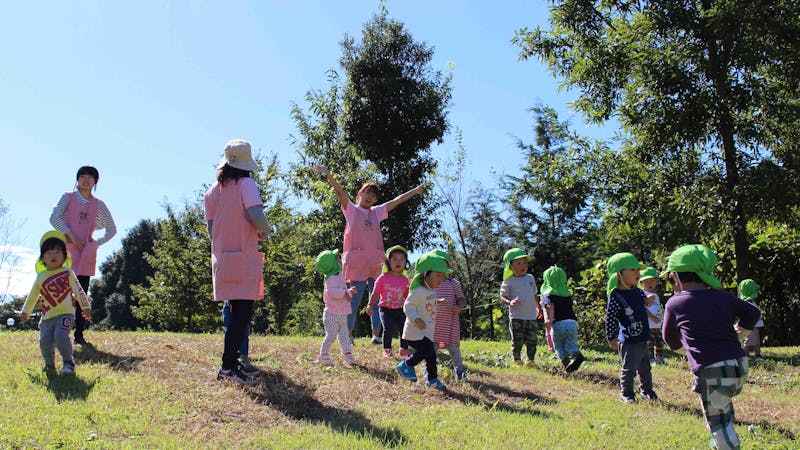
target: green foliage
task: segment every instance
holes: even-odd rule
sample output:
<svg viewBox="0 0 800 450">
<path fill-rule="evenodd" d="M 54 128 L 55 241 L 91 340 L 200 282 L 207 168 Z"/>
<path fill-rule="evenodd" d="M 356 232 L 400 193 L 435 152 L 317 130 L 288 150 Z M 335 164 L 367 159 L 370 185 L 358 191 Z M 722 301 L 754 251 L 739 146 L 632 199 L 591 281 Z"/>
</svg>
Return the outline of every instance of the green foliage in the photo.
<svg viewBox="0 0 800 450">
<path fill-rule="evenodd" d="M 579 330 L 579 339 L 581 347 L 587 345 L 606 347 L 607 343 L 605 332 L 605 317 L 607 301 L 606 294 L 606 286 L 608 278 L 605 261 L 597 261 L 590 267 L 580 272 L 580 286 L 576 286 L 570 279 L 570 287 L 573 293 L 574 309 L 578 318 Z"/>
</svg>

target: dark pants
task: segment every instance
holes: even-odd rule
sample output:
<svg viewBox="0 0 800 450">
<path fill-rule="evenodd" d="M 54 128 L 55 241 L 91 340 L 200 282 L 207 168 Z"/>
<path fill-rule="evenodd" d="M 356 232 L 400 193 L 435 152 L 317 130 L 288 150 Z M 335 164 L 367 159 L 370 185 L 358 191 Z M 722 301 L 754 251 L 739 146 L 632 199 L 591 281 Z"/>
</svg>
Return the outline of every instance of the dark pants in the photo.
<svg viewBox="0 0 800 450">
<path fill-rule="evenodd" d="M 400 348 L 408 349 L 408 342 L 402 338 L 402 332 L 406 317 L 402 309 L 403 308 L 392 308 L 380 307 L 380 318 L 383 329 L 383 349 L 392 349 L 391 343 L 393 338 L 396 334 L 400 336 Z"/>
<path fill-rule="evenodd" d="M 230 322 L 225 332 L 224 345 L 224 349 L 222 359 L 222 369 L 228 370 L 236 367 L 238 360 L 238 351 L 252 318 L 254 307 L 254 300 L 229 300 L 230 310 Z"/>
<path fill-rule="evenodd" d="M 437 363 L 437 355 L 432 341 L 425 336 L 422 340 L 416 341 L 405 341 L 416 350 L 406 361 L 407 365 L 414 367 L 424 359 L 426 363 L 426 368 L 429 380 L 438 378 Z"/>
<path fill-rule="evenodd" d="M 622 395 L 628 397 L 634 397 L 634 383 L 636 374 L 638 374 L 641 386 L 641 390 L 645 393 L 649 393 L 653 391 L 652 376 L 647 347 L 647 342 L 643 342 L 633 343 L 623 342 L 620 346 L 619 352 L 622 360 L 622 367 L 620 375 L 620 386 Z"/>
<path fill-rule="evenodd" d="M 511 319 L 510 329 L 512 341 L 512 354 L 515 361 L 521 360 L 521 350 L 524 344 L 526 348 L 527 357 L 529 361 L 533 361 L 536 353 L 538 340 L 537 334 L 538 330 L 536 320 Z"/>
<path fill-rule="evenodd" d="M 86 327 L 87 322 L 84 318 L 79 304 L 76 303 L 75 307 L 74 334 L 74 339 L 79 342 L 84 340 L 83 332 Z M 78 281 L 88 298 L 89 290 L 90 276 L 78 275 L 76 277 Z"/>
</svg>

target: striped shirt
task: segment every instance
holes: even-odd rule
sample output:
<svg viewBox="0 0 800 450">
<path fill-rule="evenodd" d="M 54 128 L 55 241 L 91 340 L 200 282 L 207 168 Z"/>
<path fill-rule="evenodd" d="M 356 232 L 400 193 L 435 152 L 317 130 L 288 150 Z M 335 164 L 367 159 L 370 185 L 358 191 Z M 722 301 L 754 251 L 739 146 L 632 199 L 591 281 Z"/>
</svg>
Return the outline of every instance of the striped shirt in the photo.
<svg viewBox="0 0 800 450">
<path fill-rule="evenodd" d="M 454 306 L 464 307 L 466 303 L 466 299 L 460 284 L 455 278 L 446 278 L 439 286 L 435 288 L 436 297 L 446 299 L 443 303 L 437 302 L 436 307 L 436 318 L 434 338 L 434 342 L 442 342 L 446 344 L 456 344 L 460 342 L 460 325 L 459 314 L 452 310 Z"/>
<path fill-rule="evenodd" d="M 99 245 L 103 245 L 114 237 L 117 231 L 113 218 L 104 202 L 98 198 L 98 204 L 95 222 L 95 229 L 105 229 L 104 236 L 93 240 Z M 50 224 L 57 230 L 65 234 L 71 233 L 71 231 L 65 222 L 66 212 L 70 197 L 73 192 L 63 194 L 56 206 L 54 207 L 50 217 Z M 90 203 L 80 194 L 75 197 L 84 205 Z"/>
</svg>

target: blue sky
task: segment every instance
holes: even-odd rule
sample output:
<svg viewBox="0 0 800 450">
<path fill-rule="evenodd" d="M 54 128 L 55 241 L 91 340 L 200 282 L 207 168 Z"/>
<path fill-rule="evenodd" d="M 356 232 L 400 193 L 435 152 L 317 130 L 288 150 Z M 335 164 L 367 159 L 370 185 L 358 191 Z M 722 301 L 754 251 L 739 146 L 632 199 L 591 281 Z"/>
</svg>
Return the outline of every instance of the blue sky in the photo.
<svg viewBox="0 0 800 450">
<path fill-rule="evenodd" d="M 308 89 L 327 89 L 326 70 L 337 69 L 344 34 L 360 37 L 362 26 L 378 8 L 378 1 L 319 1 L 43 2 L 15 2 L 5 5 L 0 27 L 0 143 L 6 164 L 0 194 L 14 219 L 25 222 L 18 251 L 23 257 L 12 292 L 23 293 L 29 289 L 39 237 L 49 229 L 50 211 L 62 193 L 73 188 L 77 167 L 89 163 L 101 171 L 97 195 L 108 204 L 120 233 L 100 249 L 99 262 L 120 246 L 121 238 L 141 219 L 162 217 L 164 202 L 180 203 L 214 178 L 214 167 L 228 138 L 245 138 L 264 153 L 276 153 L 283 164 L 298 158 L 288 136 L 296 131 L 290 115 L 292 102 L 302 105 Z M 606 137 L 610 132 L 588 126 L 567 107 L 576 94 L 558 91 L 558 84 L 538 61 L 518 61 L 518 49 L 509 42 L 517 28 L 547 24 L 547 3 L 543 1 L 472 2 L 403 0 L 387 2 L 390 17 L 402 21 L 415 38 L 435 48 L 433 67 L 442 71 L 453 65 L 453 99 L 449 117 L 451 127 L 460 129 L 471 163 L 471 177 L 489 186 L 495 185 L 492 173 L 517 173 L 523 162 L 515 138 L 532 139 L 530 107 L 541 103 L 555 107 L 585 135 Z M 452 133 L 433 153 L 443 158 L 456 147 Z"/>
</svg>

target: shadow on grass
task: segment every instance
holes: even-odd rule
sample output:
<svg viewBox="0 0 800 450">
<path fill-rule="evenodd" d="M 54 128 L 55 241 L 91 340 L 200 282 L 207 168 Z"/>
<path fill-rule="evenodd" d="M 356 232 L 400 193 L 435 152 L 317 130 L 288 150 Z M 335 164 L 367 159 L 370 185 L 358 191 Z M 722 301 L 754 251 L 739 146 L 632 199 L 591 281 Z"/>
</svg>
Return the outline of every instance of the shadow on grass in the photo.
<svg viewBox="0 0 800 450">
<path fill-rule="evenodd" d="M 340 433 L 350 433 L 374 440 L 381 445 L 388 447 L 404 447 L 409 444 L 408 438 L 394 428 L 385 428 L 375 426 L 362 414 L 358 411 L 333 407 L 324 404 L 314 396 L 314 392 L 306 386 L 294 382 L 280 371 L 261 371 L 261 383 L 257 385 L 244 387 L 249 396 L 261 404 L 272 406 L 284 414 L 296 420 L 308 421 L 323 424 Z"/>
<path fill-rule="evenodd" d="M 75 375 L 65 375 L 45 374 L 44 372 L 28 371 L 27 375 L 31 383 L 43 386 L 54 395 L 55 399 L 60 403 L 66 401 L 85 401 L 97 381 L 95 380 L 88 382 Z"/>
<path fill-rule="evenodd" d="M 779 425 L 765 420 L 755 421 L 744 421 L 736 418 L 736 424 L 748 426 L 759 427 L 765 429 L 773 430 L 790 440 L 796 440 L 797 438 L 793 432 Z M 685 415 L 692 415 L 701 418 L 705 421 L 702 411 L 699 407 L 693 407 L 685 405 L 674 404 L 663 400 L 659 401 L 660 406 L 669 411 Z"/>
<path fill-rule="evenodd" d="M 77 348 L 74 352 L 75 358 L 81 363 L 91 363 L 108 365 L 112 370 L 126 372 L 133 371 L 144 358 L 132 356 L 121 356 L 102 351 L 91 345 L 84 345 Z"/>
<path fill-rule="evenodd" d="M 514 390 L 508 387 L 495 384 L 472 380 L 464 382 L 469 385 L 481 394 L 481 396 L 477 396 L 448 389 L 445 390 L 446 395 L 460 401 L 466 405 L 480 405 L 487 409 L 519 414 L 525 414 L 538 417 L 547 418 L 561 418 L 550 413 L 534 408 L 534 406 L 545 405 L 553 405 L 557 401 L 539 395 L 530 391 L 522 391 Z M 527 404 L 523 406 L 518 406 L 508 403 L 502 396 L 508 397 L 520 400 Z"/>
</svg>

